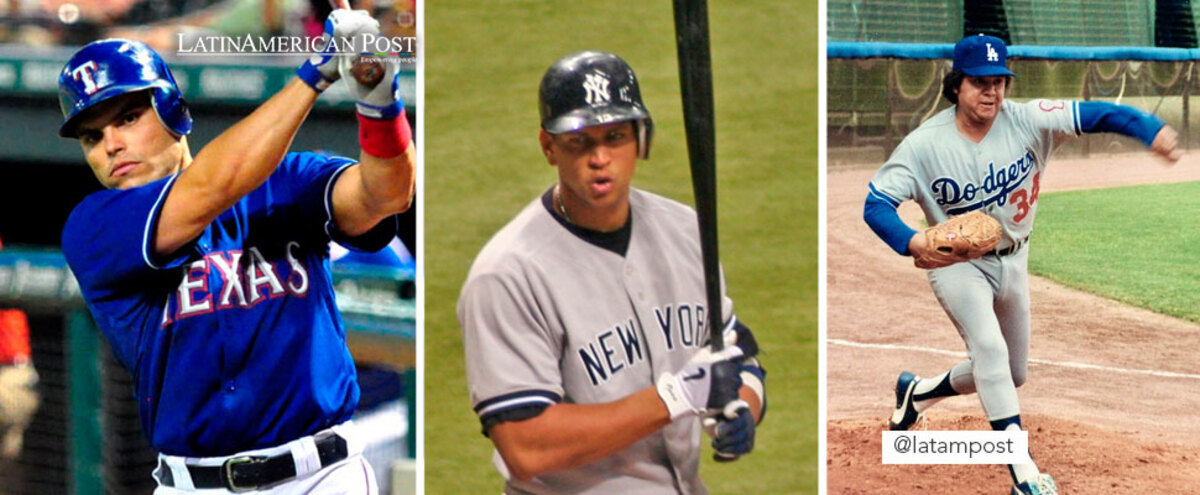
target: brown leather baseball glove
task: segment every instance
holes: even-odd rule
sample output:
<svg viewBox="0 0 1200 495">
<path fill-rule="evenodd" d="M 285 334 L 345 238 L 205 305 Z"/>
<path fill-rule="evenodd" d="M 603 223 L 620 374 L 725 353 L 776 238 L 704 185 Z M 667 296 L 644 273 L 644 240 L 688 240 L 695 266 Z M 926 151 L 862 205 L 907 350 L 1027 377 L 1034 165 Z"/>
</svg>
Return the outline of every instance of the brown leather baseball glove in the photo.
<svg viewBox="0 0 1200 495">
<path fill-rule="evenodd" d="M 995 249 L 1003 235 L 1003 229 L 998 221 L 979 210 L 953 217 L 924 231 L 925 239 L 931 251 L 937 251 L 926 258 L 915 258 L 914 263 L 917 267 L 926 268 L 941 266 L 977 258 Z"/>
</svg>

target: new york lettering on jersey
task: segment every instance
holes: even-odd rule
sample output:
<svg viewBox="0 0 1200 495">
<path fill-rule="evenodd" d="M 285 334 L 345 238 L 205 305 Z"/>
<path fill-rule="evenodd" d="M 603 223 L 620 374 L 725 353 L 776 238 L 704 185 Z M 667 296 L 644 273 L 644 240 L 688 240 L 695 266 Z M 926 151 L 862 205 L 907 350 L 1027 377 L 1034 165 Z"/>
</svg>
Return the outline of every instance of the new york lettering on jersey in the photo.
<svg viewBox="0 0 1200 495">
<path fill-rule="evenodd" d="M 578 347 L 577 354 L 593 386 L 598 386 L 625 369 L 645 360 L 648 350 L 643 349 L 642 332 L 636 318 L 629 318 L 625 322 L 609 326 L 594 335 L 590 341 Z M 704 330 L 705 320 L 703 303 L 678 303 L 655 307 L 653 311 L 656 317 L 657 337 L 662 339 L 664 347 L 670 350 L 701 347 L 708 337 Z"/>
</svg>

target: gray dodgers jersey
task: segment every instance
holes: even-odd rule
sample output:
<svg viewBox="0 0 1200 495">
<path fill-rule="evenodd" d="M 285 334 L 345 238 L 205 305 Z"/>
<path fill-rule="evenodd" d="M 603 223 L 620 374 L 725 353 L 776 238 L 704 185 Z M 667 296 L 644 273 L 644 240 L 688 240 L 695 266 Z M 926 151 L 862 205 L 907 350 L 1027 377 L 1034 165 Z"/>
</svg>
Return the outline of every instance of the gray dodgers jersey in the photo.
<svg viewBox="0 0 1200 495">
<path fill-rule="evenodd" d="M 498 411 L 535 404 L 611 402 L 653 385 L 658 375 L 680 369 L 706 341 L 704 280 L 695 212 L 683 204 L 646 192 L 631 188 L 631 237 L 625 257 L 582 240 L 557 221 L 536 199 L 488 242 L 477 258 L 464 285 L 458 306 L 458 318 L 462 327 L 471 400 L 481 418 Z M 574 469 L 547 474 L 524 483 L 509 478 L 506 493 L 666 493 L 707 494 L 698 474 L 700 447 L 699 419 L 687 416 L 604 459 Z M 732 321 L 732 302 L 726 296 L 724 322 Z M 506 474 L 502 461 L 494 457 L 502 474 Z"/>
<path fill-rule="evenodd" d="M 1036 99 L 1026 103 L 1018 103 L 1005 99 L 988 134 L 978 143 L 971 142 L 959 133 L 955 125 L 955 105 L 942 111 L 922 124 L 905 138 L 886 163 L 875 175 L 870 186 L 872 194 L 880 195 L 894 205 L 909 199 L 915 200 L 922 208 L 930 225 L 938 224 L 950 217 L 980 208 L 1003 224 L 1005 235 L 998 248 L 1003 249 L 1028 236 L 1032 230 L 1039 182 L 1048 158 L 1057 146 L 1080 134 L 1077 102 Z"/>
</svg>

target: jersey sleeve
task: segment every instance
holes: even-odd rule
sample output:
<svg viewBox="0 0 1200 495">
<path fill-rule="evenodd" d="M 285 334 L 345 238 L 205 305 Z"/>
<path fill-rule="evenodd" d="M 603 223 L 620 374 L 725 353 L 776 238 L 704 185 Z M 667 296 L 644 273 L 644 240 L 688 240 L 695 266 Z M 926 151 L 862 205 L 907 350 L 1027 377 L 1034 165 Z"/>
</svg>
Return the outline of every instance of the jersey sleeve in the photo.
<svg viewBox="0 0 1200 495">
<path fill-rule="evenodd" d="M 896 149 L 888 160 L 873 177 L 868 186 L 871 194 L 896 207 L 904 201 L 916 198 L 919 189 L 916 169 L 918 162 L 912 144 L 906 139 Z"/>
<path fill-rule="evenodd" d="M 73 211 L 66 222 L 62 235 L 63 254 L 84 291 L 104 292 L 123 285 L 143 274 L 179 266 L 188 259 L 192 244 L 186 245 L 174 254 L 164 257 L 155 256 L 153 247 L 161 209 L 177 175 L 138 187 L 122 190 L 103 190 L 86 197 Z"/>
<path fill-rule="evenodd" d="M 308 152 L 298 153 L 289 153 L 271 179 L 272 191 L 279 191 L 282 195 L 274 200 L 288 202 L 298 210 L 297 217 L 311 222 L 308 227 L 319 229 L 329 238 L 348 248 L 360 251 L 377 251 L 387 245 L 398 232 L 398 222 L 395 216 L 387 218 L 362 235 L 351 237 L 342 233 L 334 221 L 333 190 L 336 182 L 348 168 L 358 163 L 348 158 Z"/>
<path fill-rule="evenodd" d="M 871 189 L 865 200 L 863 218 L 875 234 L 897 253 L 906 256 L 910 254 L 908 244 L 917 231 L 903 222 L 897 211 L 898 204 L 892 203 L 889 199 Z"/>
<path fill-rule="evenodd" d="M 1138 139 L 1148 146 L 1152 144 L 1155 137 L 1165 124 L 1155 116 L 1129 106 L 1097 101 L 1076 102 L 1079 126 L 1081 131 L 1086 133 L 1101 132 L 1113 132 Z"/>
<path fill-rule="evenodd" d="M 458 305 L 458 319 L 462 329 L 468 384 L 473 407 L 481 422 L 486 426 L 495 418 L 511 411 L 549 406 L 562 401 L 563 389 L 559 363 L 562 357 L 561 345 L 535 313 L 538 306 L 526 284 L 512 277 L 489 274 L 482 276 L 469 278 L 463 289 Z"/>
<path fill-rule="evenodd" d="M 1023 120 L 1037 133 L 1052 140 L 1057 144 L 1080 135 L 1083 131 L 1081 127 L 1078 102 L 1062 100 L 1035 99 L 1021 106 Z"/>
</svg>

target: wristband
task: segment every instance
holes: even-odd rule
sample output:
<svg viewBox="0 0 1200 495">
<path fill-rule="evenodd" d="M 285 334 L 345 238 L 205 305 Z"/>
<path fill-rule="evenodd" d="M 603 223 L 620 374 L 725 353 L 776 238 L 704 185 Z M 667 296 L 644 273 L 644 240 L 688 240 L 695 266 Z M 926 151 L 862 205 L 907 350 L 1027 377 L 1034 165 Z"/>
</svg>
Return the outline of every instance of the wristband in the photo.
<svg viewBox="0 0 1200 495">
<path fill-rule="evenodd" d="M 330 86 L 334 82 L 325 78 L 311 60 L 308 60 L 297 69 L 297 76 L 318 93 L 321 93 Z"/>
<path fill-rule="evenodd" d="M 758 399 L 760 404 L 765 403 L 765 388 L 763 383 L 758 376 L 748 371 L 741 371 L 740 376 L 744 386 L 748 387 Z"/>
<path fill-rule="evenodd" d="M 411 144 L 412 132 L 407 120 L 405 111 L 401 110 L 395 118 L 383 120 L 374 119 L 358 114 L 360 148 L 369 155 L 381 158 L 392 158 L 403 154 Z"/>
</svg>

